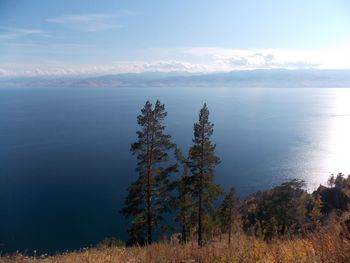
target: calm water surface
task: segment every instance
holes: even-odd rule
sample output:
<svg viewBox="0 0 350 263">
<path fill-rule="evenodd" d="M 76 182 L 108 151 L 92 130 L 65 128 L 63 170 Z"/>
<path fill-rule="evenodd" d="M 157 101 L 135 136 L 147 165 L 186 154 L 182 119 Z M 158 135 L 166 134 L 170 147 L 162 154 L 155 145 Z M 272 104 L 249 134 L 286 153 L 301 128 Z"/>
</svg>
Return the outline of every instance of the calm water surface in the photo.
<svg viewBox="0 0 350 263">
<path fill-rule="evenodd" d="M 214 89 L 186 88 L 168 89 L 164 88 L 106 89 L 0 89 L 0 251 L 10 252 L 17 250 L 26 251 L 51 252 L 75 249 L 94 244 L 107 236 L 116 236 L 121 239 L 126 238 L 127 223 L 119 213 L 128 186 L 137 176 L 134 170 L 136 159 L 129 153 L 130 145 L 136 138 L 136 117 L 147 99 L 154 101 L 158 98 L 164 103 L 169 114 L 166 120 L 167 131 L 173 135 L 173 140 L 186 152 L 191 142 L 193 123 L 197 120 L 200 107 L 206 101 L 211 112 L 210 118 L 215 125 L 215 132 L 213 138 L 217 145 L 217 153 L 223 160 L 217 170 L 217 181 L 227 189 L 232 185 L 236 187 L 238 193 L 242 198 L 258 190 L 270 187 L 292 178 L 299 178 L 305 180 L 310 191 L 325 182 L 331 173 L 350 173 L 350 89 L 236 89 L 220 88 Z"/>
</svg>

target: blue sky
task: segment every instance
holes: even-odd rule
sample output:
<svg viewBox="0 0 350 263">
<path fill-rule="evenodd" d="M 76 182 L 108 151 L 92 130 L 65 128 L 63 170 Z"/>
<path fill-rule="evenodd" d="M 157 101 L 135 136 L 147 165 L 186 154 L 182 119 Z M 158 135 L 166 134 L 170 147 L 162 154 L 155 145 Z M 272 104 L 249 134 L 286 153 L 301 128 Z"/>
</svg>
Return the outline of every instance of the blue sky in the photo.
<svg viewBox="0 0 350 263">
<path fill-rule="evenodd" d="M 104 74 L 129 72 L 162 71 L 210 72 L 264 68 L 285 68 L 289 69 L 312 68 L 350 68 L 350 0 L 309 0 L 279 1 L 275 0 L 215 1 L 208 0 L 194 1 L 187 0 L 167 1 L 116 1 L 62 0 L 58 1 L 32 0 L 0 0 L 0 76 L 10 76 Z"/>
</svg>

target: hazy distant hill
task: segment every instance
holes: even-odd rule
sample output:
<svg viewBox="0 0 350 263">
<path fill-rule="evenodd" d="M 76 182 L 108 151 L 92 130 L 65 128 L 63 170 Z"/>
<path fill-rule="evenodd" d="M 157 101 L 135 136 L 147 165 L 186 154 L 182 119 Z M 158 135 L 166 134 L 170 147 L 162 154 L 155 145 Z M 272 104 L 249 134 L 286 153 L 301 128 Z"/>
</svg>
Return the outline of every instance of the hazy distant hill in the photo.
<svg viewBox="0 0 350 263">
<path fill-rule="evenodd" d="M 235 71 L 224 73 L 198 74 L 180 73 L 182 72 L 172 73 L 151 72 L 145 73 L 136 73 L 109 75 L 90 77 L 92 76 L 60 77 L 38 77 L 16 78 L 0 78 L 0 87 L 82 87 L 86 88 L 115 87 L 234 87 L 274 87 L 278 88 L 291 87 L 295 88 L 302 87 L 320 87 L 324 88 L 335 87 L 350 87 L 350 70 L 279 70 L 265 70 Z"/>
</svg>

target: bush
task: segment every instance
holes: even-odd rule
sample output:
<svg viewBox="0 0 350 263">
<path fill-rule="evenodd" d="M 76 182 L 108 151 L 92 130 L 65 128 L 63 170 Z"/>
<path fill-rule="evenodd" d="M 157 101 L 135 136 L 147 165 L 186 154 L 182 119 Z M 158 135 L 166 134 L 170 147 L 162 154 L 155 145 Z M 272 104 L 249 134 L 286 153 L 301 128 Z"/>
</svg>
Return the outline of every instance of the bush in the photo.
<svg viewBox="0 0 350 263">
<path fill-rule="evenodd" d="M 106 237 L 99 243 L 98 243 L 97 247 L 100 248 L 104 248 L 121 247 L 125 247 L 125 242 L 114 237 Z"/>
</svg>

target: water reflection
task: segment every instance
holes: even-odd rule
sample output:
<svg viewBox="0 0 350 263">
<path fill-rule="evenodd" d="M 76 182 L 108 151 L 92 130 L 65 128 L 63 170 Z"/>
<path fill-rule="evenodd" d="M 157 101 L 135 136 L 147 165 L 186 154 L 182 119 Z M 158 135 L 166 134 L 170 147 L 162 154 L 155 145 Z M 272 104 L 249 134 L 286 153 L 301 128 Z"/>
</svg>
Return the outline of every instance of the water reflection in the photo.
<svg viewBox="0 0 350 263">
<path fill-rule="evenodd" d="M 335 98 L 333 101 L 333 115 L 331 119 L 330 130 L 330 135 L 328 141 L 328 145 L 329 155 L 325 162 L 325 168 L 331 173 L 336 173 L 341 172 L 346 174 L 350 174 L 350 90 L 346 89 L 335 89 Z"/>
</svg>

